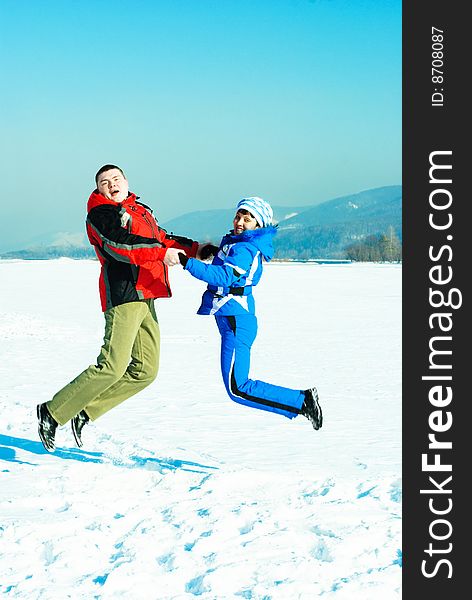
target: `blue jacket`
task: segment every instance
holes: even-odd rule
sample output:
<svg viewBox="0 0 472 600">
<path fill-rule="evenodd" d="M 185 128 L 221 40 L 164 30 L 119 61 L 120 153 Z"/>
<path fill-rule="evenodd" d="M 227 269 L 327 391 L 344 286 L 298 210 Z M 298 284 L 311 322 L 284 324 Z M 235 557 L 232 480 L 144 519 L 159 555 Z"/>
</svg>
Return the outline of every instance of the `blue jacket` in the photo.
<svg viewBox="0 0 472 600">
<path fill-rule="evenodd" d="M 190 257 L 185 267 L 193 276 L 209 284 L 207 289 L 202 298 L 202 302 L 197 314 L 206 315 L 218 314 L 223 316 L 228 315 L 255 314 L 255 307 L 252 289 L 259 281 L 262 275 L 262 259 L 269 261 L 273 258 L 273 238 L 276 232 L 276 227 L 271 226 L 246 231 L 236 236 L 231 232 L 223 237 L 217 254 L 214 258 L 212 264 L 206 264 Z"/>
</svg>

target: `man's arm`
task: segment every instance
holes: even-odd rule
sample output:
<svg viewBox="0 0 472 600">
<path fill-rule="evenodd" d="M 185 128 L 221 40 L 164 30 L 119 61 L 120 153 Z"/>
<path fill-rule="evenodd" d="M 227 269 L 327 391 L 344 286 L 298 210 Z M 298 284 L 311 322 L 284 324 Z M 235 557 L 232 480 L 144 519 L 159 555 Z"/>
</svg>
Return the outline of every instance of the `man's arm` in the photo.
<svg viewBox="0 0 472 600">
<path fill-rule="evenodd" d="M 182 250 L 189 257 L 195 258 L 197 255 L 199 247 L 199 243 L 189 238 L 183 236 L 179 236 L 172 233 L 168 234 L 166 230 L 159 228 L 160 234 L 162 231 L 163 237 L 163 241 L 167 247 L 176 249 L 177 250 Z"/>
<path fill-rule="evenodd" d="M 109 205 L 102 205 L 92 209 L 87 215 L 87 227 L 89 238 L 92 244 L 101 248 L 118 261 L 139 265 L 152 261 L 164 261 L 167 249 L 166 243 L 155 238 L 150 238 L 130 233 L 122 225 L 119 212 L 116 207 Z"/>
<path fill-rule="evenodd" d="M 164 261 L 169 266 L 174 266 L 177 264 L 184 264 L 184 262 L 190 256 L 180 249 L 168 248 Z M 202 261 L 207 260 L 211 255 L 215 256 L 220 249 L 209 242 L 197 245 L 196 258 Z M 192 255 L 194 250 L 192 246 Z"/>
</svg>

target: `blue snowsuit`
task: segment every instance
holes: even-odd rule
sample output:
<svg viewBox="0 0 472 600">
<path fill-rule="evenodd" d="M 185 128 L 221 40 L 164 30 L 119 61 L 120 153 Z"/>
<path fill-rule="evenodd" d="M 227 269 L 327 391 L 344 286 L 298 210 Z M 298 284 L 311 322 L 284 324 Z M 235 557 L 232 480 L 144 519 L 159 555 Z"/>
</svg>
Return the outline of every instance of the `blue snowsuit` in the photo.
<svg viewBox="0 0 472 600">
<path fill-rule="evenodd" d="M 189 257 L 184 268 L 195 277 L 209 284 L 203 296 L 201 305 L 197 313 L 201 315 L 214 315 L 221 337 L 221 370 L 227 392 L 231 399 L 241 404 L 294 418 L 299 414 L 305 397 L 303 391 L 285 388 L 249 378 L 251 347 L 257 335 L 257 322 L 252 288 L 259 282 L 262 274 L 262 258 L 269 262 L 273 255 L 273 238 L 277 228 L 270 226 L 246 231 L 238 235 L 228 234 L 223 237 L 217 254 L 210 265 Z"/>
</svg>

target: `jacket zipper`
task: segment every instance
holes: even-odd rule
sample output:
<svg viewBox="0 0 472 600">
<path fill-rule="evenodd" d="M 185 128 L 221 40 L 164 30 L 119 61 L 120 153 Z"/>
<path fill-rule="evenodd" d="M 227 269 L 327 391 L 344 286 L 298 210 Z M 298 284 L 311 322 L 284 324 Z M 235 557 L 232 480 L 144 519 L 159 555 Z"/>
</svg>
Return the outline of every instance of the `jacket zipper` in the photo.
<svg viewBox="0 0 472 600">
<path fill-rule="evenodd" d="M 158 240 L 157 231 L 155 228 L 155 224 L 151 221 L 149 220 L 146 212 L 143 212 L 143 216 L 146 223 L 150 226 L 153 237 L 157 238 Z"/>
<path fill-rule="evenodd" d="M 153 236 L 165 248 L 166 246 L 159 241 L 157 229 L 155 229 L 156 225 L 155 222 L 150 222 L 147 216 L 146 210 L 143 214 L 145 222 L 150 225 Z M 168 280 L 167 266 L 163 262 L 163 267 L 164 281 L 168 292 L 168 296 L 171 296 L 170 284 Z"/>
</svg>

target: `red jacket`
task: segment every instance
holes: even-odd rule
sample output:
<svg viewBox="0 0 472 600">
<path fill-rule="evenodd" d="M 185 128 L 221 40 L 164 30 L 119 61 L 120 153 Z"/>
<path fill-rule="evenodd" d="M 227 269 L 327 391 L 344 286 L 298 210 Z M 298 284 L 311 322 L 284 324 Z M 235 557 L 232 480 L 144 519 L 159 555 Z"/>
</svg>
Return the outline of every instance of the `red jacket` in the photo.
<svg viewBox="0 0 472 600">
<path fill-rule="evenodd" d="M 101 271 L 99 283 L 100 298 L 103 311 L 124 303 L 146 299 L 171 296 L 167 266 L 162 262 L 168 247 L 182 249 L 190 257 L 195 257 L 199 243 L 187 238 L 167 234 L 165 230 L 160 228 L 149 207 L 137 201 L 137 197 L 131 193 L 121 204 L 109 200 L 95 190 L 90 196 L 87 207 L 87 234 L 101 264 Z"/>
</svg>

